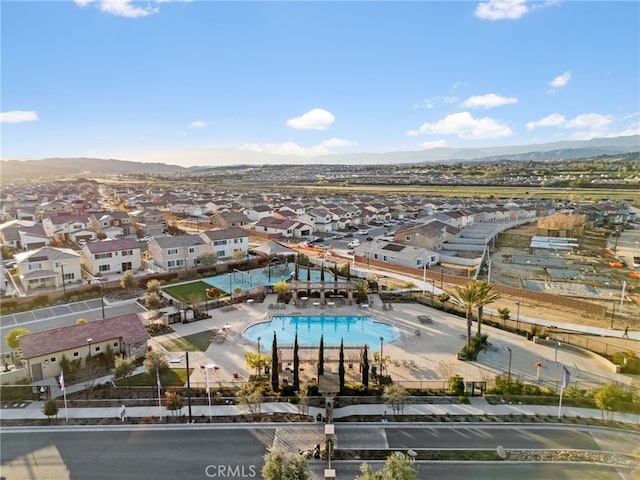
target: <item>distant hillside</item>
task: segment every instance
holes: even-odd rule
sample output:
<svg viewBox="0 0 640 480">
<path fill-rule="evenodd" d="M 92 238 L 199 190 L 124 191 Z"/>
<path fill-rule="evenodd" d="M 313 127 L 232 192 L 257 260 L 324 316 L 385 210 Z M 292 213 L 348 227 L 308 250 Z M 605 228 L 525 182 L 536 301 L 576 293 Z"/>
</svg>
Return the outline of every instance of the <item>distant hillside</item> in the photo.
<svg viewBox="0 0 640 480">
<path fill-rule="evenodd" d="M 577 141 L 566 141 L 542 144 L 473 148 L 439 148 L 417 151 L 403 151 L 380 153 L 360 153 L 325 155 L 312 158 L 303 158 L 242 150 L 209 148 L 192 150 L 177 154 L 167 155 L 166 159 L 180 159 L 181 163 L 195 165 L 189 168 L 159 162 L 148 163 L 110 159 L 82 158 L 50 158 L 39 160 L 0 160 L 0 173 L 3 182 L 29 178 L 60 176 L 95 176 L 109 174 L 195 174 L 200 171 L 219 170 L 232 166 L 249 165 L 388 165 L 429 163 L 436 164 L 452 164 L 462 162 L 484 162 L 499 161 L 506 162 L 567 160 L 598 157 L 604 155 L 616 155 L 640 151 L 640 135 Z"/>
<path fill-rule="evenodd" d="M 597 139 L 581 141 L 566 141 L 541 144 L 494 147 L 464 148 L 437 148 L 419 151 L 403 151 L 384 153 L 364 153 L 327 155 L 315 158 L 319 163 L 361 164 L 380 164 L 439 163 L 450 164 L 465 161 L 490 161 L 501 160 L 524 161 L 537 161 L 586 158 L 596 157 L 602 155 L 613 155 L 640 151 L 640 135 Z"/>
<path fill-rule="evenodd" d="M 79 175 L 92 176 L 108 174 L 131 174 L 158 173 L 167 174 L 187 171 L 184 167 L 159 163 L 144 163 L 111 159 L 83 158 L 48 158 L 40 160 L 4 160 L 0 161 L 0 172 L 3 183 L 19 179 L 58 176 L 72 176 Z"/>
</svg>

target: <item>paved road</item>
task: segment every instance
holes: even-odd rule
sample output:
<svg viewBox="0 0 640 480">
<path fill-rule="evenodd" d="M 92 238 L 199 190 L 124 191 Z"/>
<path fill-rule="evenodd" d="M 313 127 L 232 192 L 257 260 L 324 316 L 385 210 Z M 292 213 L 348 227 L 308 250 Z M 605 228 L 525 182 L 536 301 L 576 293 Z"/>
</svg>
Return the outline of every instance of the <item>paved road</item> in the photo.
<svg viewBox="0 0 640 480">
<path fill-rule="evenodd" d="M 68 427 L 3 429 L 1 434 L 2 446 L 0 457 L 3 476 L 11 480 L 65 479 L 78 478 L 127 480 L 229 478 L 259 478 L 264 454 L 274 439 L 278 425 L 199 425 L 186 425 L 143 427 L 124 426 L 104 427 Z M 521 425 L 515 426 L 429 426 L 338 424 L 338 446 L 379 448 L 378 442 L 386 436 L 389 440 L 389 448 L 401 450 L 408 448 L 493 448 L 500 443 L 506 448 L 568 448 L 605 449 L 613 441 L 622 445 L 636 445 L 640 440 L 638 434 L 598 429 L 570 429 Z M 461 463 L 435 464 L 420 462 L 420 471 L 429 473 L 428 478 L 556 478 L 615 478 L 615 469 L 601 466 L 490 463 L 482 465 Z M 333 462 L 339 478 L 352 479 L 357 474 L 359 462 Z M 320 478 L 325 462 L 312 460 L 311 466 L 315 478 Z M 286 425 L 287 429 L 316 428 L 312 426 Z"/>
</svg>

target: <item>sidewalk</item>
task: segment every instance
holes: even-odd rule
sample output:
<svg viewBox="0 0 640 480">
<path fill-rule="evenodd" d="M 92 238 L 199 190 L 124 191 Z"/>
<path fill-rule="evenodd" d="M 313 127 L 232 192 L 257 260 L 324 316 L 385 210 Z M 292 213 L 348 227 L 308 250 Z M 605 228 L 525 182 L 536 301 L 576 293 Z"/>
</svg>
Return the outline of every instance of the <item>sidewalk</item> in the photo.
<svg viewBox="0 0 640 480">
<path fill-rule="evenodd" d="M 558 406 L 547 406 L 515 404 L 490 405 L 483 397 L 470 397 L 470 404 L 439 405 L 433 404 L 406 404 L 402 415 L 408 416 L 421 415 L 478 416 L 502 416 L 521 415 L 558 417 Z M 340 419 L 352 416 L 373 416 L 372 421 L 377 421 L 385 415 L 392 418 L 392 406 L 385 404 L 359 404 L 334 409 L 334 419 Z M 24 408 L 6 408 L 0 411 L 0 420 L 36 420 L 47 419 L 41 410 L 43 402 L 33 402 Z M 238 416 L 247 413 L 244 409 L 235 405 L 195 405 L 191 409 L 193 417 L 215 417 Z M 67 408 L 68 419 L 85 419 L 120 418 L 121 407 L 104 407 L 102 408 Z M 157 406 L 126 407 L 125 416 L 131 418 L 171 417 L 173 413 L 165 408 Z M 597 409 L 563 407 L 561 413 L 563 417 L 602 419 L 602 412 Z M 298 406 L 285 402 L 262 403 L 261 414 L 278 413 L 298 414 Z M 640 426 L 640 415 L 623 413 L 615 413 L 614 420 L 634 425 Z M 309 407 L 309 416 L 325 415 L 325 408 Z M 65 421 L 65 410 L 61 400 L 58 421 Z M 188 408 L 186 404 L 178 414 L 188 416 Z"/>
</svg>

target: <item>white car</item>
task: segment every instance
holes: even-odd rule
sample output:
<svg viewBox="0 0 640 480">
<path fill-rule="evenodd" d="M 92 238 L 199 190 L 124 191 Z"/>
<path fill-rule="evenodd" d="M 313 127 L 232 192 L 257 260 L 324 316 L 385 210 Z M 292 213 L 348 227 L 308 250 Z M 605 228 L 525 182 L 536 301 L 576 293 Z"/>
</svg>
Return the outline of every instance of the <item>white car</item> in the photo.
<svg viewBox="0 0 640 480">
<path fill-rule="evenodd" d="M 347 244 L 347 247 L 350 249 L 352 249 L 360 245 L 360 241 L 356 239 L 355 239 L 351 241 Z"/>
<path fill-rule="evenodd" d="M 361 229 L 356 232 L 360 235 L 367 235 L 369 234 L 369 230 L 363 229 Z"/>
</svg>

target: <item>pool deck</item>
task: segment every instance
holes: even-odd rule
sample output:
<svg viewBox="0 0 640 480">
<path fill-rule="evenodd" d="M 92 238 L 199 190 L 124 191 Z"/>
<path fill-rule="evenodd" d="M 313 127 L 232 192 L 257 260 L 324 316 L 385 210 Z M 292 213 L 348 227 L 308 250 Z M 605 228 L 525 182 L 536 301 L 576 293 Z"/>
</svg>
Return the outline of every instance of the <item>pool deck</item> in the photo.
<svg viewBox="0 0 640 480">
<path fill-rule="evenodd" d="M 189 352 L 190 367 L 194 369 L 190 379 L 192 388 L 202 388 L 206 385 L 204 369 L 199 367 L 213 363 L 219 368 L 210 375 L 211 386 L 247 380 L 252 372 L 247 369 L 244 352 L 257 351 L 257 344 L 244 338 L 241 333 L 250 325 L 266 320 L 271 315 L 370 315 L 372 319 L 386 322 L 399 329 L 400 335 L 395 342 L 383 345 L 383 353 L 392 359 L 387 373 L 397 382 L 443 381 L 438 371 L 440 362 L 450 364 L 453 374 L 458 374 L 467 380 L 485 380 L 507 372 L 510 359 L 512 377 L 530 381 L 536 378 L 536 363 L 541 362 L 540 380 L 557 382 L 562 378 L 562 365 L 566 365 L 571 373 L 571 380 L 602 383 L 612 380 L 629 384 L 629 378 L 615 373 L 601 360 L 575 351 L 538 344 L 507 332 L 483 325 L 483 332 L 489 335 L 490 349 L 480 353 L 476 362 L 457 361 L 457 353 L 464 344 L 466 336 L 466 320 L 419 304 L 405 303 L 391 304 L 392 309 L 385 308 L 377 295 L 372 295 L 373 303 L 366 308 L 358 306 L 316 306 L 312 304 L 304 309 L 291 305 L 272 311 L 267 306 L 276 303 L 276 295 L 268 295 L 262 303 L 244 303 L 226 311 L 222 309 L 210 310 L 212 318 L 190 323 L 172 325 L 174 333 L 152 338 L 149 344 L 161 351 L 165 351 L 160 342 L 165 340 L 218 328 L 227 332 L 224 340 L 211 342 L 206 352 Z M 186 366 L 184 352 L 166 352 L 173 368 Z M 315 378 L 315 365 L 302 363 L 301 382 Z M 347 381 L 360 379 L 358 368 L 355 364 L 353 369 L 347 369 Z M 337 364 L 325 365 L 325 370 L 337 370 Z M 272 338 L 262 339 L 270 346 Z M 279 378 L 286 378 L 286 371 Z M 478 326 L 474 322 L 473 333 Z"/>
</svg>

